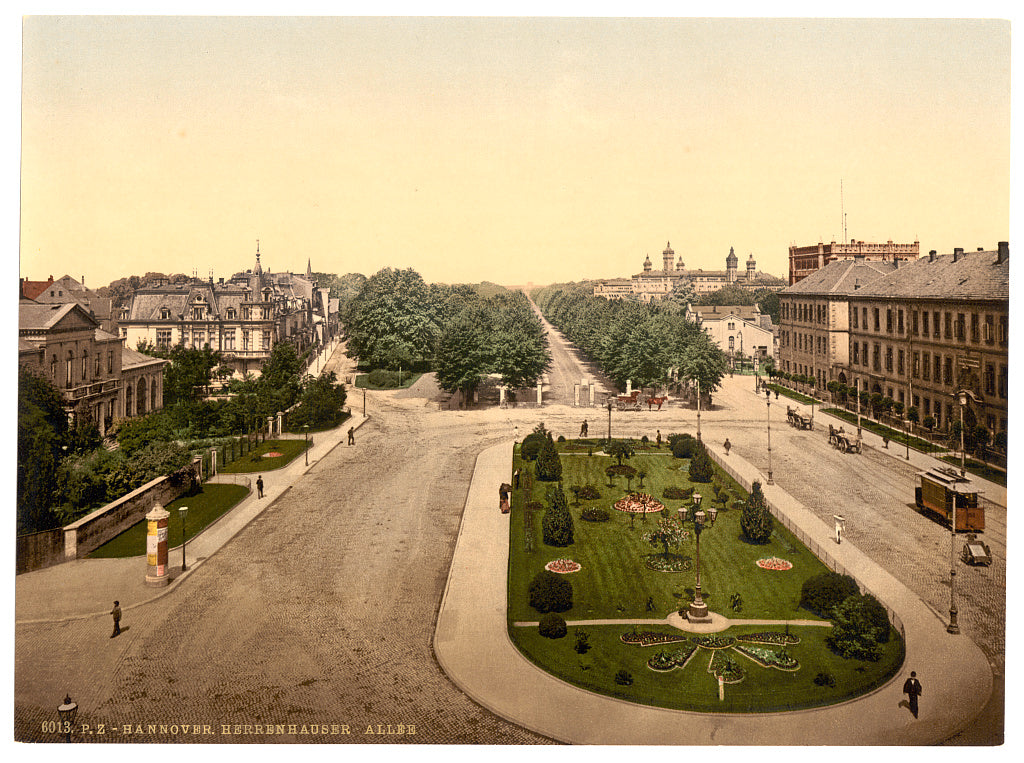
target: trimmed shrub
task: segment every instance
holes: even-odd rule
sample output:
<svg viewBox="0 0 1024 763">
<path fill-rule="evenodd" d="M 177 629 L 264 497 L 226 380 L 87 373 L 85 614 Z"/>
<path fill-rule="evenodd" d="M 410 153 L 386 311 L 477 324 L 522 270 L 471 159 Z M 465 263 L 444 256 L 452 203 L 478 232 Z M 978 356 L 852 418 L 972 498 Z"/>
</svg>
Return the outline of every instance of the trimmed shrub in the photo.
<svg viewBox="0 0 1024 763">
<path fill-rule="evenodd" d="M 698 443 L 695 451 L 689 465 L 689 477 L 692 482 L 705 483 L 709 482 L 713 479 L 714 473 L 714 466 L 704 447 Z"/>
<path fill-rule="evenodd" d="M 878 630 L 878 634 L 877 638 L 879 643 L 888 643 L 891 633 L 891 628 L 887 610 L 872 594 L 864 594 L 862 598 L 865 611 L 867 617 Z"/>
<path fill-rule="evenodd" d="M 520 449 L 521 457 L 525 460 L 532 461 L 537 458 L 541 448 L 547 439 L 548 435 L 542 424 L 524 438 Z"/>
<path fill-rule="evenodd" d="M 834 572 L 826 572 L 807 579 L 802 586 L 799 606 L 822 617 L 831 618 L 836 607 L 848 597 L 859 594 L 859 589 L 856 582 L 852 577 Z"/>
<path fill-rule="evenodd" d="M 603 509 L 591 507 L 583 510 L 581 514 L 582 519 L 589 522 L 602 522 L 607 521 L 610 517 L 609 512 Z"/>
<path fill-rule="evenodd" d="M 770 540 L 774 525 L 774 520 L 768 508 L 762 492 L 760 482 L 756 481 L 752 485 L 750 496 L 743 508 L 740 521 L 741 530 L 744 536 L 753 543 L 762 544 L 766 543 Z"/>
<path fill-rule="evenodd" d="M 823 686 L 834 687 L 836 684 L 836 680 L 830 673 L 824 672 L 819 672 L 813 680 L 816 685 Z"/>
<path fill-rule="evenodd" d="M 619 669 L 615 675 L 614 679 L 617 684 L 625 686 L 633 685 L 633 678 L 630 672 L 624 669 Z"/>
<path fill-rule="evenodd" d="M 543 443 L 537 456 L 535 466 L 535 473 L 538 480 L 545 481 L 557 481 L 561 480 L 562 470 L 560 459 L 550 434 L 548 434 Z"/>
<path fill-rule="evenodd" d="M 676 486 L 669 486 L 664 489 L 663 494 L 663 498 L 671 500 L 690 500 L 693 493 L 693 488 L 680 488 Z"/>
<path fill-rule="evenodd" d="M 601 498 L 601 493 L 596 486 L 588 484 L 582 487 L 579 494 L 580 499 L 589 500 Z"/>
<path fill-rule="evenodd" d="M 678 458 L 692 458 L 697 448 L 697 441 L 692 435 L 686 433 L 679 435 L 674 434 L 669 436 L 669 444 L 673 457 Z"/>
<path fill-rule="evenodd" d="M 567 633 L 567 627 L 564 619 L 560 615 L 550 612 L 541 617 L 539 623 L 539 634 L 544 637 L 552 639 L 556 639 L 564 637 Z"/>
<path fill-rule="evenodd" d="M 887 619 L 883 629 L 875 622 L 872 602 L 868 602 L 868 596 L 853 595 L 848 597 L 835 608 L 832 628 L 826 639 L 827 645 L 843 658 L 876 661 L 880 659 L 882 651 L 881 643 L 882 633 L 888 638 L 889 623 Z M 874 606 L 879 603 L 871 596 Z"/>
<path fill-rule="evenodd" d="M 528 591 L 530 606 L 542 613 L 567 611 L 573 607 L 573 590 L 571 582 L 565 577 L 544 569 L 534 577 L 529 586 Z"/>
</svg>

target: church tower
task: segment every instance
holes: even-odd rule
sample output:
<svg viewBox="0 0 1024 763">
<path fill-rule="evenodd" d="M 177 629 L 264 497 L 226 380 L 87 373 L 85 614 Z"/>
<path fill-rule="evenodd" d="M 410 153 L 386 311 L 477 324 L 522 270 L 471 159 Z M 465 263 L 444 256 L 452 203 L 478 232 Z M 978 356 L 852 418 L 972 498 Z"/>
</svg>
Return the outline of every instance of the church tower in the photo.
<svg viewBox="0 0 1024 763">
<path fill-rule="evenodd" d="M 738 257 L 735 255 L 733 247 L 730 247 L 730 251 L 726 261 L 727 267 L 727 283 L 731 284 L 736 282 L 737 276 Z"/>
<path fill-rule="evenodd" d="M 643 264 L 643 272 L 648 273 L 652 270 L 652 264 L 649 255 L 647 255 Z"/>
<path fill-rule="evenodd" d="M 755 281 L 756 266 L 756 262 L 751 252 L 746 263 L 746 281 L 751 282 Z"/>
<path fill-rule="evenodd" d="M 672 271 L 674 259 L 674 253 L 669 242 L 668 241 L 666 247 L 663 253 L 663 270 L 666 274 Z"/>
</svg>

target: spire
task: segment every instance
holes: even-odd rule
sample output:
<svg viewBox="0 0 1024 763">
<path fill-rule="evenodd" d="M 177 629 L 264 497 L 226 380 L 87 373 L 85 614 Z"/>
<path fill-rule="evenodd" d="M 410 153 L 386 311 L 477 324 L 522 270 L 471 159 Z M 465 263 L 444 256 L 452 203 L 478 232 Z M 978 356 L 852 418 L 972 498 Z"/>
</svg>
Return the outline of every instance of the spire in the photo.
<svg viewBox="0 0 1024 763">
<path fill-rule="evenodd" d="M 311 259 L 311 258 L 307 260 L 307 271 L 306 275 L 309 280 L 312 280 Z"/>
<path fill-rule="evenodd" d="M 257 238 L 256 259 L 256 266 L 253 272 L 257 275 L 262 275 L 263 271 L 260 262 L 260 258 L 259 241 Z"/>
</svg>

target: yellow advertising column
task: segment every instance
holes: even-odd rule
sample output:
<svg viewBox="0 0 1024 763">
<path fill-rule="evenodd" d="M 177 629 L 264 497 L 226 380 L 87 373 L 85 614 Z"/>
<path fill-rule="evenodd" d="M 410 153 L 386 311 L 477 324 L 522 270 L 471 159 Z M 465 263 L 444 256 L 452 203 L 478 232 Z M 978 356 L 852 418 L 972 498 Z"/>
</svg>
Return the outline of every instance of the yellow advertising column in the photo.
<svg viewBox="0 0 1024 763">
<path fill-rule="evenodd" d="M 146 515 L 147 523 L 147 567 L 146 584 L 153 587 L 167 586 L 170 580 L 168 573 L 168 519 L 170 515 L 160 504 L 155 504 L 153 509 Z"/>
</svg>

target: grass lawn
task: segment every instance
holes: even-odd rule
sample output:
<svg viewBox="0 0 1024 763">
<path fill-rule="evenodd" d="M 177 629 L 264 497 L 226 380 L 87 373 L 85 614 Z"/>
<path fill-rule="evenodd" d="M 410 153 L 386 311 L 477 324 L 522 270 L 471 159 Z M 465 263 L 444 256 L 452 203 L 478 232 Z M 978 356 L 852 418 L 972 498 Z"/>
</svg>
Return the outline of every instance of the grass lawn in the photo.
<svg viewBox="0 0 1024 763">
<path fill-rule="evenodd" d="M 285 466 L 293 459 L 304 452 L 306 443 L 305 439 L 292 440 L 268 440 L 254 448 L 253 451 L 219 468 L 218 472 L 227 473 L 250 473 L 270 471 Z M 281 455 L 269 456 L 263 454 L 276 453 Z"/>
<path fill-rule="evenodd" d="M 820 404 L 820 401 L 778 384 L 771 383 L 767 386 L 780 395 L 808 405 L 813 403 Z"/>
<path fill-rule="evenodd" d="M 242 500 L 249 491 L 242 485 L 206 483 L 199 493 L 177 499 L 164 508 L 171 514 L 168 520 L 168 543 L 170 548 L 181 544 L 181 519 L 178 510 L 179 506 L 187 506 L 187 537 L 191 539 Z M 121 558 L 146 554 L 147 521 L 143 520 L 88 554 L 89 558 Z"/>
<path fill-rule="evenodd" d="M 929 453 L 947 450 L 944 448 L 921 438 L 913 436 L 871 420 L 862 415 L 861 420 L 862 428 L 889 439 L 891 444 L 896 443 L 904 446 L 909 439 L 909 447 L 922 452 Z M 856 426 L 857 418 L 856 414 L 838 408 L 825 408 L 822 412 L 834 416 Z"/>
<path fill-rule="evenodd" d="M 569 626 L 567 636 L 557 640 L 540 636 L 536 627 L 524 626 L 511 628 L 514 641 L 529 659 L 554 675 L 582 688 L 636 703 L 703 712 L 775 712 L 827 705 L 855 697 L 878 687 L 899 670 L 903 660 L 903 641 L 892 637 L 878 663 L 835 657 L 825 642 L 830 628 L 805 626 L 790 628 L 789 633 L 800 638 L 800 643 L 786 647 L 789 655 L 797 660 L 800 668 L 792 672 L 764 667 L 731 649 L 721 651 L 743 668 L 745 675 L 739 683 L 725 685 L 725 701 L 719 701 L 717 677 L 708 671 L 712 651 L 699 647 L 684 667 L 664 672 L 651 670 L 646 663 L 659 652 L 669 653 L 693 645 L 691 640 L 672 644 L 642 647 L 623 643 L 620 636 L 633 630 L 630 625 Z M 573 649 L 578 629 L 587 632 L 591 648 L 582 656 Z M 759 626 L 734 627 L 715 635 L 733 636 L 766 630 Z M 830 673 L 835 680 L 835 686 L 818 686 L 813 682 L 818 673 Z M 627 686 L 617 684 L 614 677 L 622 669 L 632 675 L 633 683 Z M 639 626 L 642 630 L 681 633 L 665 626 Z"/>
<path fill-rule="evenodd" d="M 966 458 L 965 470 L 982 478 L 1003 486 L 1007 486 L 1007 472 L 974 459 Z M 961 466 L 961 460 L 959 456 L 948 455 L 939 457 L 944 461 L 958 468 Z"/>
<path fill-rule="evenodd" d="M 389 386 L 379 386 L 373 385 L 368 382 L 368 374 L 358 374 L 355 379 L 355 387 L 373 390 L 381 390 L 404 389 L 409 387 L 422 376 L 422 373 L 416 372 L 417 373 L 403 372 L 401 385 Z"/>
<path fill-rule="evenodd" d="M 617 641 L 626 626 L 588 627 L 594 647 L 586 656 L 595 663 L 590 670 L 581 670 L 571 628 L 568 638 L 553 641 L 539 636 L 536 628 L 511 626 L 514 621 L 537 621 L 541 615 L 529 605 L 528 584 L 553 559 L 569 557 L 583 566 L 566 577 L 573 583 L 573 608 L 561 614 L 566 620 L 661 618 L 687 604 L 693 596 L 695 541 L 692 524 L 688 522 L 689 537 L 671 553 L 691 561 L 688 572 L 659 572 L 646 567 L 645 559 L 665 553 L 661 546 L 654 547 L 642 537 L 656 527 L 660 514 L 637 515 L 631 524 L 629 515 L 612 508 L 628 492 L 625 478 L 615 478 L 612 488 L 604 471 L 615 459 L 561 442 L 562 481 L 574 524 L 574 543 L 562 549 L 543 544 L 542 525 L 543 509 L 532 512 L 533 551 L 526 539 L 525 504 L 529 499 L 547 507 L 546 492 L 554 484 L 534 480 L 530 496 L 523 487 L 514 492 L 510 528 L 510 566 L 508 582 L 510 634 L 522 651 L 543 668 L 570 681 L 601 692 L 659 706 L 702 708 L 704 688 L 681 691 L 678 675 L 686 671 L 706 678 L 715 704 L 705 709 L 762 711 L 777 707 L 803 707 L 835 701 L 878 684 L 900 666 L 902 645 L 894 645 L 887 661 L 864 664 L 864 672 L 840 681 L 852 664 L 828 652 L 814 653 L 810 646 L 829 629 L 813 627 L 801 647 L 807 658 L 789 650 L 804 665 L 798 682 L 792 674 L 751 664 L 745 689 L 737 691 L 727 707 L 717 704 L 717 683 L 711 675 L 687 668 L 660 675 L 649 670 L 645 662 L 658 648 L 632 647 Z M 743 539 L 740 527 L 741 508 L 732 505 L 748 496 L 729 476 L 716 469 L 715 481 L 729 492 L 725 510 L 715 499 L 711 483 L 691 483 L 688 476 L 689 459 L 674 459 L 666 446 L 635 455 L 625 463 L 648 472 L 641 489 L 635 477 L 630 486 L 663 502 L 672 516 L 688 500 L 663 498 L 665 487 L 694 488 L 703 496 L 702 509 L 714 504 L 720 510 L 714 526 L 705 529 L 701 537 L 701 583 L 703 597 L 712 610 L 735 618 L 822 620 L 798 606 L 803 581 L 828 569 L 777 521 L 770 542 L 758 546 Z M 807 684 L 823 669 L 837 678 L 837 689 L 808 691 Z M 602 497 L 574 504 L 572 485 L 594 485 Z M 779 557 L 792 563 L 792 570 L 778 571 L 761 569 L 755 562 L 765 557 Z M 586 507 L 602 508 L 611 515 L 607 522 L 585 522 L 580 515 Z M 614 684 L 614 672 L 623 667 L 638 679 L 631 688 Z M 736 592 L 743 600 L 742 612 L 734 614 L 728 605 Z M 533 465 L 522 462 L 517 453 L 514 468 L 532 472 Z M 801 687 L 787 695 L 783 686 Z"/>
</svg>

